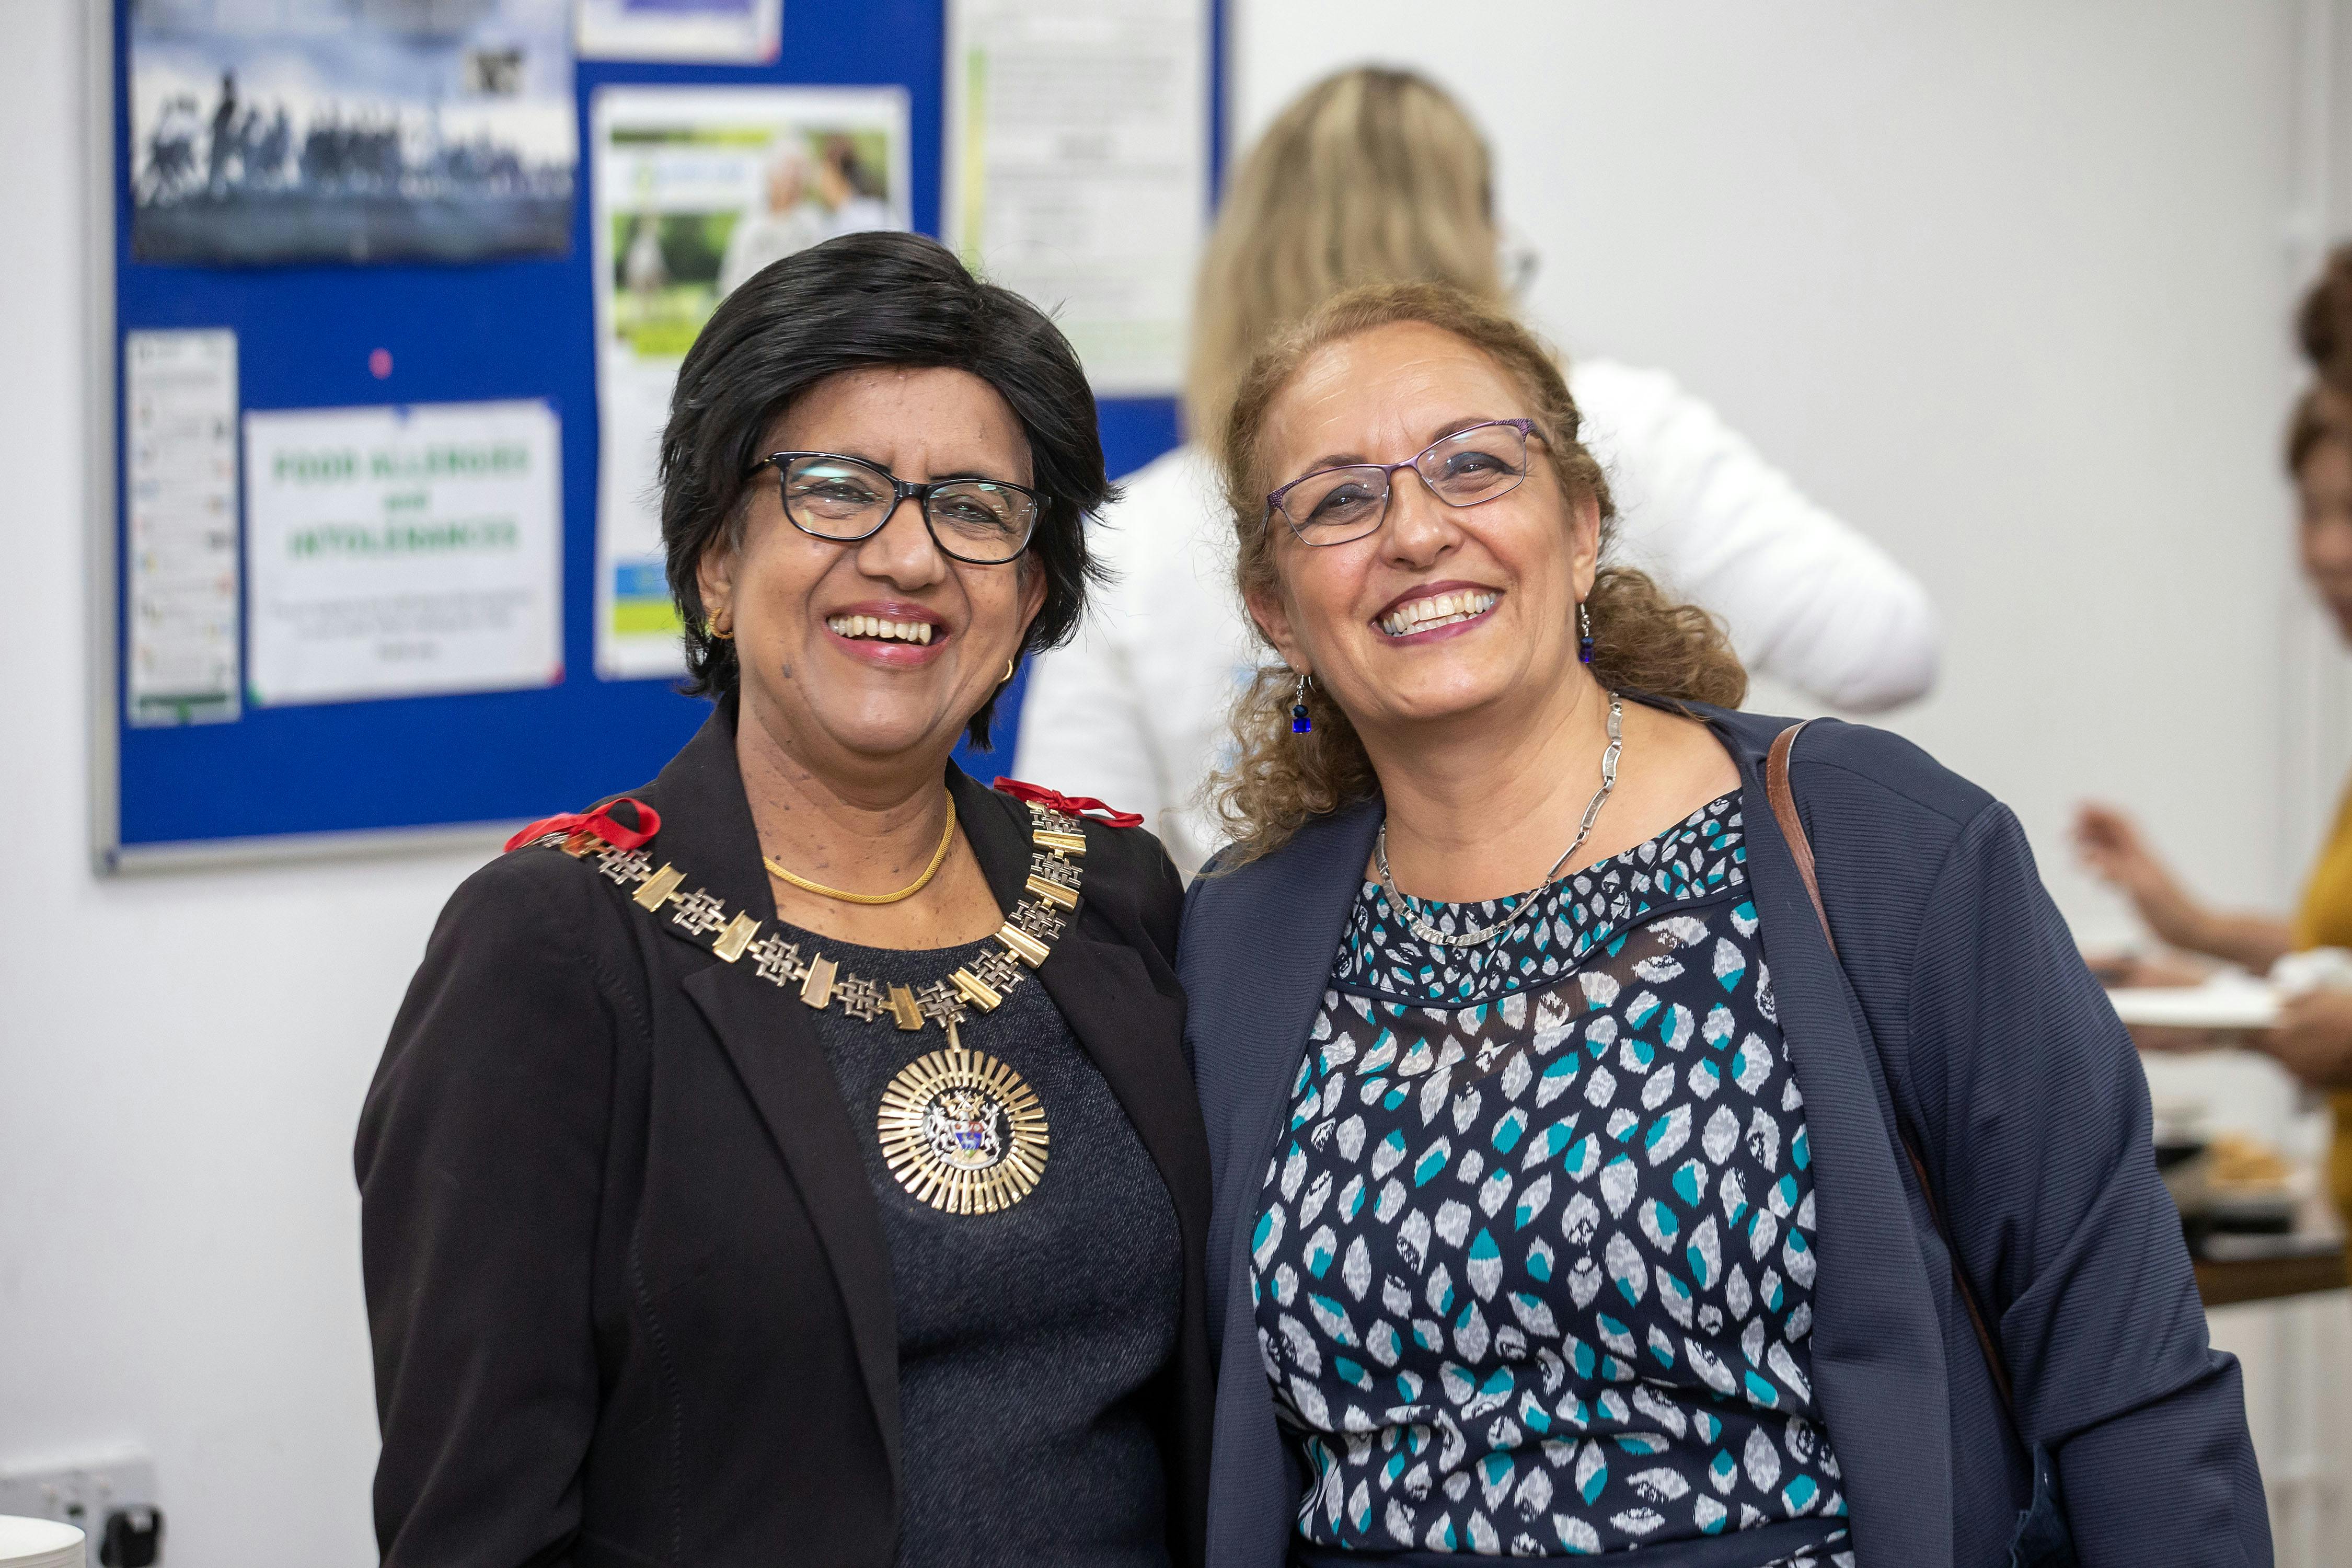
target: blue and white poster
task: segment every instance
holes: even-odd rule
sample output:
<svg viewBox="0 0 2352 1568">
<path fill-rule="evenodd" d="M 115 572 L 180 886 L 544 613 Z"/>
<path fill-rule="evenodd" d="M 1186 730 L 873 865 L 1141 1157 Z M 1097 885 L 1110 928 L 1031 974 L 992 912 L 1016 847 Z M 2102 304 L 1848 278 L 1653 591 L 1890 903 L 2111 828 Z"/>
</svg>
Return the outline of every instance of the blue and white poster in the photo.
<svg viewBox="0 0 2352 1568">
<path fill-rule="evenodd" d="M 569 0 L 134 0 L 131 16 L 131 177 L 133 257 L 146 263 L 252 264 L 305 261 L 467 260 L 568 250 L 578 157 Z"/>
</svg>

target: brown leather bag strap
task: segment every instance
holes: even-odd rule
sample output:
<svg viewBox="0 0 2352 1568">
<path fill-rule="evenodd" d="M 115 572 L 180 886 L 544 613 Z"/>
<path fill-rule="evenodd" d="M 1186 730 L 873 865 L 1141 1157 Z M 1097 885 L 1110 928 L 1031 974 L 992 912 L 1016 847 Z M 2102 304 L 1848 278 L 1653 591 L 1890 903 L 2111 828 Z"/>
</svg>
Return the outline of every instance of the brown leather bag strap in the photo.
<svg viewBox="0 0 2352 1568">
<path fill-rule="evenodd" d="M 1767 757 L 1765 784 L 1768 800 L 1821 924 L 1821 928 L 1834 960 L 1839 956 L 1818 879 L 1814 853 L 1796 805 L 1790 773 L 1790 755 L 1798 735 L 1811 720 L 1785 728 L 1773 741 Z M 1902 1126 L 1897 1113 L 1897 1133 L 1932 1220 L 1951 1260 L 1953 1282 L 1964 1303 L 1990 1373 L 2014 1431 L 2017 1426 L 2012 1385 L 2006 1365 L 1953 1243 L 1925 1163 L 1908 1130 Z"/>
<path fill-rule="evenodd" d="M 1772 743 L 1767 760 L 1766 781 L 1768 799 L 1811 902 L 1833 958 L 1838 956 L 1837 943 L 1832 931 L 1818 881 L 1814 855 L 1797 809 L 1790 777 L 1790 759 L 1796 738 L 1811 721 L 1802 721 L 1781 731 Z"/>
</svg>

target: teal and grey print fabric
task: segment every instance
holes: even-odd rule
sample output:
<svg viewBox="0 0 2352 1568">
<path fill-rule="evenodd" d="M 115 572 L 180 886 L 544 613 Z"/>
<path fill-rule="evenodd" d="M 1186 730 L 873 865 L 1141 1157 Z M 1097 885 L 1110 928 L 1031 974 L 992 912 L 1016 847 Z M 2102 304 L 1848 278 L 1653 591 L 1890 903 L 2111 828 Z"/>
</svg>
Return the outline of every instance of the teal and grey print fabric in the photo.
<svg viewBox="0 0 2352 1568">
<path fill-rule="evenodd" d="M 1654 908 L 1745 886 L 1744 858 L 1736 797 L 1727 797 L 1695 814 L 1685 823 L 1613 859 L 1557 883 L 1539 896 L 1544 907 L 1492 943 L 1465 949 L 1423 942 L 1390 909 L 1377 884 L 1367 883 L 1352 911 L 1330 982 L 1339 991 L 1435 1005 L 1472 1002 L 1558 980 L 1577 965 L 1596 941 L 1618 934 Z M 1506 899 L 1473 904 L 1435 903 L 1407 898 L 1407 905 L 1423 924 L 1452 937 L 1487 929 L 1516 912 L 1518 900 Z"/>
<path fill-rule="evenodd" d="M 1297 1530 L 1318 1547 L 1526 1555 L 1587 1554 L 1706 1538 L 1798 1518 L 1817 1517 L 1832 1562 L 1846 1505 L 1809 1378 L 1814 1213 L 1807 1135 L 1747 891 L 1738 796 L 1731 795 L 1643 845 L 1554 885 L 1514 930 L 1477 958 L 1413 942 L 1375 882 L 1364 885 L 1294 1087 L 1287 1130 L 1270 1163 L 1252 1242 L 1255 1318 L 1278 1412 L 1315 1478 Z M 1478 927 L 1502 909 L 1415 904 L 1424 921 Z"/>
</svg>

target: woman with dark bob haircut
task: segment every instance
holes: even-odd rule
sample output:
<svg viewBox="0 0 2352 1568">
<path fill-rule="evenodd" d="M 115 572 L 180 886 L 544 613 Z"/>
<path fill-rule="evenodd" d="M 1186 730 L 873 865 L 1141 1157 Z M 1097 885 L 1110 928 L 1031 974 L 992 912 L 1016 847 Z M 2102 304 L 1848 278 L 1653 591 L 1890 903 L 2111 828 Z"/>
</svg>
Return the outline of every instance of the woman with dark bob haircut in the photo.
<svg viewBox="0 0 2352 1568">
<path fill-rule="evenodd" d="M 398 1017 L 362 1115 L 357 1155 L 383 1447 L 374 1499 L 383 1560 L 393 1564 L 1159 1564 L 1201 1561 L 1209 1429 L 1203 1269 L 1208 1154 L 1184 1059 L 1174 959 L 1181 887 L 1159 842 L 1108 809 L 1010 781 L 984 789 L 950 762 L 960 735 L 985 738 L 994 698 L 1024 654 L 1066 637 L 1083 610 L 1089 573 L 1081 520 L 1108 495 L 1090 389 L 1070 346 L 1040 311 L 916 236 L 860 233 L 801 252 L 757 273 L 722 302 L 683 363 L 662 448 L 664 533 L 694 689 L 717 700 L 699 734 L 643 790 L 528 827 L 451 899 Z"/>
</svg>

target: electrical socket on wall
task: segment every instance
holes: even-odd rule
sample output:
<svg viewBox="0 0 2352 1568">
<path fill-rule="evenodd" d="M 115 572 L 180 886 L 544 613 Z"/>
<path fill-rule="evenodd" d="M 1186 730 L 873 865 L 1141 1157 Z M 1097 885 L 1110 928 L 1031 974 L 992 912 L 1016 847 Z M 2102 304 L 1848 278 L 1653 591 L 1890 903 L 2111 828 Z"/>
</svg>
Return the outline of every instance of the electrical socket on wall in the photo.
<svg viewBox="0 0 2352 1568">
<path fill-rule="evenodd" d="M 153 1461 L 139 1451 L 125 1448 L 56 1462 L 7 1462 L 0 1465 L 0 1514 L 51 1520 L 77 1526 L 86 1533 L 89 1568 L 100 1568 L 109 1517 L 118 1510 L 131 1510 L 134 1522 L 140 1510 L 155 1510 L 159 1502 Z M 159 1556 L 146 1560 L 160 1564 L 166 1560 Z"/>
</svg>

